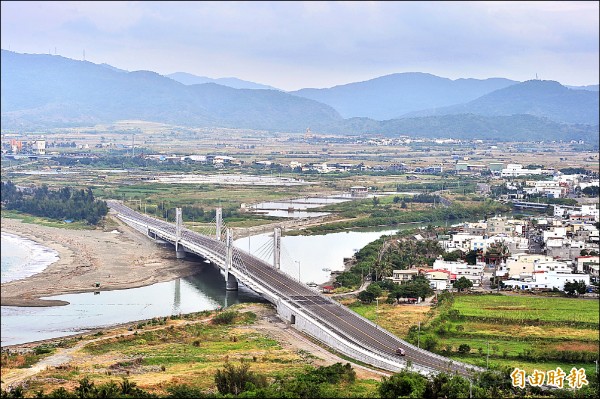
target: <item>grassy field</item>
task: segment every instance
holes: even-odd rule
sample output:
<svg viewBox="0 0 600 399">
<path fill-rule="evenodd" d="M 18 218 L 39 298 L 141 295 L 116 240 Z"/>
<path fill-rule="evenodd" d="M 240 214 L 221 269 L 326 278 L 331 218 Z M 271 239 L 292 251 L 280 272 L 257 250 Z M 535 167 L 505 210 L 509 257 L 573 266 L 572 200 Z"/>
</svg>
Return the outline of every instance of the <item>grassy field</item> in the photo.
<svg viewBox="0 0 600 399">
<path fill-rule="evenodd" d="M 57 227 L 61 228 L 77 230 L 87 229 L 94 228 L 91 226 L 84 221 L 79 221 L 68 223 L 64 221 L 60 221 L 52 219 L 41 217 L 34 216 L 16 211 L 1 209 L 1 218 L 7 218 L 20 220 L 25 223 L 29 223 L 41 225 L 49 227 Z"/>
<path fill-rule="evenodd" d="M 490 366 L 523 367 L 528 370 L 535 368 L 551 369 L 559 366 L 564 370 L 582 367 L 591 372 L 595 367 L 594 361 L 598 356 L 599 335 L 598 326 L 599 304 L 597 300 L 590 300 L 567 298 L 494 295 L 459 295 L 451 303 L 441 304 L 435 315 L 422 330 L 422 334 L 432 336 L 438 340 L 437 350 L 452 357 L 483 366 L 489 357 Z M 458 353 L 459 346 L 465 344 L 470 347 L 470 352 L 463 354 Z"/>
<path fill-rule="evenodd" d="M 592 300 L 583 300 L 572 298 L 560 298 L 517 296 L 508 297 L 503 295 L 488 295 L 484 297 L 478 296 L 466 296 L 458 297 L 452 308 L 459 311 L 461 316 L 481 320 L 508 320 L 512 322 L 521 322 L 546 324 L 551 323 L 562 323 L 566 324 L 579 323 L 587 323 L 597 328 L 599 320 L 598 308 L 598 301 Z"/>
<path fill-rule="evenodd" d="M 534 369 L 549 370 L 559 367 L 568 372 L 572 367 L 583 368 L 590 374 L 595 368 L 594 359 L 598 358 L 599 339 L 598 320 L 599 304 L 597 300 L 585 300 L 581 299 L 498 295 L 457 295 L 451 303 L 444 303 L 437 307 L 414 305 L 392 305 L 384 303 L 384 297 L 380 298 L 379 303 L 365 304 L 349 300 L 344 302 L 353 310 L 398 336 L 416 344 L 419 339 L 422 348 L 427 338 L 435 340 L 434 351 L 450 358 L 485 367 L 488 360 L 490 368 L 511 367 L 520 367 L 530 372 Z M 458 347 L 464 344 L 469 345 L 469 353 L 458 353 Z M 417 326 L 420 321 L 422 326 L 419 334 Z"/>
<path fill-rule="evenodd" d="M 283 344 L 274 336 L 256 327 L 257 314 L 247 309 L 246 305 L 237 305 L 224 312 L 202 312 L 181 317 L 159 318 L 126 326 L 89 335 L 78 341 L 86 344 L 72 354 L 72 359 L 68 364 L 57 367 L 48 367 L 29 380 L 26 387 L 26 396 L 40 390 L 48 393 L 60 387 L 72 391 L 84 376 L 97 386 L 111 381 L 120 382 L 124 377 L 146 391 L 166 396 L 168 386 L 185 384 L 208 392 L 216 392 L 215 373 L 228 362 L 237 366 L 242 362 L 247 362 L 252 372 L 266 376 L 267 380 L 291 378 L 314 368 L 316 357 L 309 352 Z M 354 383 L 345 383 L 339 387 L 353 397 L 372 397 L 377 389 L 377 381 L 358 377 Z M 24 356 L 16 354 L 12 355 L 2 354 L 2 376 L 10 376 L 14 368 L 26 367 L 41 357 L 31 355 L 24 361 Z M 215 322 L 219 314 L 235 312 L 234 320 L 223 324 Z M 74 340 L 66 346 L 72 346 L 79 340 Z M 43 356 L 54 353 L 56 348 Z M 249 305 L 255 308 L 261 305 Z"/>
</svg>

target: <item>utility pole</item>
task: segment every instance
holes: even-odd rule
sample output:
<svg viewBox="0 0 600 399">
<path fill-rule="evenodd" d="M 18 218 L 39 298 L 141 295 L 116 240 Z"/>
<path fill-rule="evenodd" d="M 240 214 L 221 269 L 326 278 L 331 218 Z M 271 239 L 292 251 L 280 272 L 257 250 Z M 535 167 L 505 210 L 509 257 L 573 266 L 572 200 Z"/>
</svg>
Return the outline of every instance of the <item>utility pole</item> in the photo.
<svg viewBox="0 0 600 399">
<path fill-rule="evenodd" d="M 420 320 L 418 323 L 418 348 L 420 348 Z"/>
<path fill-rule="evenodd" d="M 486 369 L 489 369 L 489 340 L 487 343 L 487 352 L 486 365 Z"/>
<path fill-rule="evenodd" d="M 375 298 L 376 302 L 376 328 L 378 328 L 378 298 Z"/>
</svg>

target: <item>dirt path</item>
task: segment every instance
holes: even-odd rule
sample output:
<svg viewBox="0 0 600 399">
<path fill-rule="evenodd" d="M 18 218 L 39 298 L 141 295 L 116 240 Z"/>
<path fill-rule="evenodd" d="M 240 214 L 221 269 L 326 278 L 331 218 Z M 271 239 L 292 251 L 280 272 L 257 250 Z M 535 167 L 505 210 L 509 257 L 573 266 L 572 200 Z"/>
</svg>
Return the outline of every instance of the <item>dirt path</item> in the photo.
<svg viewBox="0 0 600 399">
<path fill-rule="evenodd" d="M 257 319 L 255 323 L 241 328 L 254 329 L 277 341 L 285 348 L 294 351 L 306 351 L 314 356 L 313 365 L 318 366 L 327 366 L 338 362 L 347 363 L 348 361 L 340 357 L 314 342 L 306 336 L 288 325 L 277 316 L 275 309 L 267 305 L 249 304 L 244 306 L 242 310 L 257 313 Z M 24 369 L 13 369 L 6 371 L 2 370 L 1 389 L 8 389 L 19 385 L 50 367 L 57 367 L 66 365 L 73 361 L 81 350 L 89 344 L 121 336 L 134 335 L 136 331 L 130 331 L 123 327 L 118 327 L 104 331 L 104 334 L 100 337 L 80 342 L 70 348 L 57 348 L 56 353 L 45 358 L 28 368 Z M 377 370 L 350 362 L 355 370 L 358 378 L 379 380 L 383 376 L 388 376 L 392 374 Z M 181 320 L 176 324 L 181 325 L 208 323 L 213 317 L 197 320 Z M 31 348 L 31 344 L 24 344 L 10 347 L 11 351 L 21 348 Z M 166 329 L 170 325 L 163 325 L 145 329 L 151 331 Z"/>
<path fill-rule="evenodd" d="M 371 281 L 364 281 L 360 287 L 357 290 L 349 292 L 329 295 L 332 298 L 342 298 L 348 296 L 356 295 L 363 291 L 364 290 L 370 285 Z"/>
</svg>

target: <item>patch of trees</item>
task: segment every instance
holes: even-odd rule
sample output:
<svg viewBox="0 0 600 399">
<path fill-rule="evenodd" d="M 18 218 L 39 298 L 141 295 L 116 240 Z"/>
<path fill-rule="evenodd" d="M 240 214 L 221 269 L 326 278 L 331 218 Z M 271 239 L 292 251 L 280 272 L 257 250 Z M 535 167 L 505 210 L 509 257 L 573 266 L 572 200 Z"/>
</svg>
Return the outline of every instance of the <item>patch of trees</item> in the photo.
<svg viewBox="0 0 600 399">
<path fill-rule="evenodd" d="M 43 184 L 41 187 L 37 187 L 27 190 L 27 194 L 24 190 L 19 190 L 11 181 L 1 182 L 1 200 L 4 207 L 10 210 L 15 210 L 37 216 L 60 220 L 68 219 L 74 221 L 78 221 L 83 220 L 92 225 L 97 225 L 108 212 L 107 202 L 95 199 L 91 188 L 83 189 L 75 189 L 67 186 L 57 190 L 49 190 L 47 185 Z"/>
<path fill-rule="evenodd" d="M 372 200 L 368 200 L 373 208 L 368 209 L 362 204 L 352 200 L 352 204 L 345 203 L 326 206 L 323 210 L 338 212 L 339 216 L 346 218 L 357 218 L 349 221 L 331 223 L 307 228 L 305 232 L 311 234 L 320 234 L 332 231 L 337 231 L 349 228 L 381 226 L 395 226 L 406 223 L 420 222 L 425 223 L 449 221 L 470 218 L 477 218 L 505 212 L 511 209 L 508 205 L 490 201 L 486 201 L 475 206 L 463 206 L 459 204 L 453 204 L 447 207 L 439 207 L 416 211 L 407 212 L 401 209 L 397 209 L 387 206 L 372 206 Z M 366 213 L 369 217 L 363 217 Z"/>
<path fill-rule="evenodd" d="M 564 283 L 564 290 L 567 294 L 571 296 L 580 295 L 584 294 L 586 291 L 586 285 L 584 281 L 580 280 L 581 281 L 577 281 L 571 282 L 569 281 Z"/>
<path fill-rule="evenodd" d="M 600 187 L 598 186 L 588 186 L 581 190 L 581 193 L 589 197 L 598 197 L 600 194 Z"/>
<path fill-rule="evenodd" d="M 403 202 L 407 203 L 411 202 L 420 203 L 439 203 L 441 198 L 437 195 L 427 194 L 417 194 L 413 196 L 402 196 L 404 197 L 396 196 L 392 199 L 394 203 Z"/>
<path fill-rule="evenodd" d="M 566 175 L 571 175 L 578 174 L 585 175 L 591 172 L 584 168 L 578 167 L 570 167 L 566 168 L 560 169 L 560 172 Z"/>
<path fill-rule="evenodd" d="M 463 291 L 472 287 L 473 283 L 468 279 L 466 277 L 462 276 L 454 282 L 453 287 L 459 290 L 459 291 Z"/>
<path fill-rule="evenodd" d="M 438 255 L 442 255 L 444 251 L 436 240 L 427 239 L 419 241 L 408 237 L 398 239 L 399 235 L 382 237 L 368 244 L 355 254 L 356 262 L 348 271 L 342 273 L 335 278 L 338 285 L 347 287 L 360 285 L 363 278 L 369 274 L 373 281 L 381 281 L 392 275 L 393 270 L 404 270 L 414 266 L 431 266 Z M 411 230 L 413 234 L 417 232 Z"/>
<path fill-rule="evenodd" d="M 414 276 L 411 281 L 406 282 L 402 284 L 398 284 L 394 283 L 394 287 L 389 292 L 387 302 L 390 303 L 399 302 L 400 298 L 421 298 L 422 300 L 434 294 L 434 292 L 430 285 L 428 280 L 423 276 Z"/>
</svg>

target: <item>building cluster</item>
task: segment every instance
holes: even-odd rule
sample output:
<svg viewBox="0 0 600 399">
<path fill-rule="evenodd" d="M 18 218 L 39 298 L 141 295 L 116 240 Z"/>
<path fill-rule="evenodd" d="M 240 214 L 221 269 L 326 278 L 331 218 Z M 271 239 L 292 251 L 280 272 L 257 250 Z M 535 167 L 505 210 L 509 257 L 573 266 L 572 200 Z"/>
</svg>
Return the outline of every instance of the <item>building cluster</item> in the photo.
<svg viewBox="0 0 600 399">
<path fill-rule="evenodd" d="M 471 265 L 462 260 L 454 261 L 445 261 L 440 257 L 435 260 L 431 268 L 420 268 L 416 267 L 406 270 L 394 270 L 391 278 L 393 282 L 402 283 L 410 280 L 417 274 L 426 276 L 432 288 L 439 290 L 450 289 L 455 281 L 463 276 L 476 287 L 482 287 L 485 267 L 493 268 L 494 274 L 489 277 L 494 277 L 506 287 L 527 290 L 563 290 L 567 282 L 583 282 L 586 286 L 599 281 L 599 236 L 598 223 L 600 219 L 598 207 L 594 205 L 583 205 L 579 207 L 565 207 L 555 206 L 555 215 L 551 217 L 542 217 L 535 219 L 517 219 L 498 216 L 483 221 L 469 222 L 455 226 L 451 234 L 438 236 L 439 242 L 446 252 L 460 251 L 464 255 L 470 252 L 475 254 L 476 263 Z"/>
<path fill-rule="evenodd" d="M 334 162 L 312 162 L 304 163 L 296 161 L 291 161 L 288 163 L 280 163 L 269 160 L 257 160 L 252 162 L 252 165 L 264 168 L 279 168 L 299 172 L 314 172 L 319 173 L 372 171 L 381 172 L 387 171 L 420 174 L 440 174 L 445 171 L 442 165 L 421 166 L 409 169 L 405 163 L 398 162 L 384 165 L 366 165 L 362 163 Z M 244 161 L 233 157 L 222 155 L 182 155 L 146 154 L 144 158 L 157 160 L 163 162 L 171 162 L 175 163 L 186 162 L 191 162 L 217 166 L 218 167 L 228 166 L 239 166 L 245 164 Z"/>
<path fill-rule="evenodd" d="M 19 154 L 46 155 L 46 141 L 43 139 L 27 140 L 23 140 L 11 139 L 2 142 L 2 153 L 15 155 Z"/>
<path fill-rule="evenodd" d="M 467 263 L 462 261 L 445 261 L 440 257 L 434 261 L 432 268 L 420 268 L 416 267 L 405 270 L 394 270 L 392 274 L 391 280 L 397 283 L 401 284 L 411 280 L 413 276 L 420 275 L 424 276 L 429 281 L 431 288 L 439 291 L 450 289 L 457 279 L 464 277 L 470 281 L 474 287 L 479 287 L 482 285 L 485 263 L 480 261 L 473 265 Z"/>
<path fill-rule="evenodd" d="M 568 198 L 576 195 L 591 187 L 600 187 L 600 180 L 596 177 L 587 176 L 578 174 L 568 175 L 557 173 L 551 179 L 543 180 L 526 180 L 522 182 L 511 182 L 506 184 L 506 192 L 500 196 L 499 200 L 518 200 L 526 198 L 546 197 L 547 198 Z"/>
</svg>

